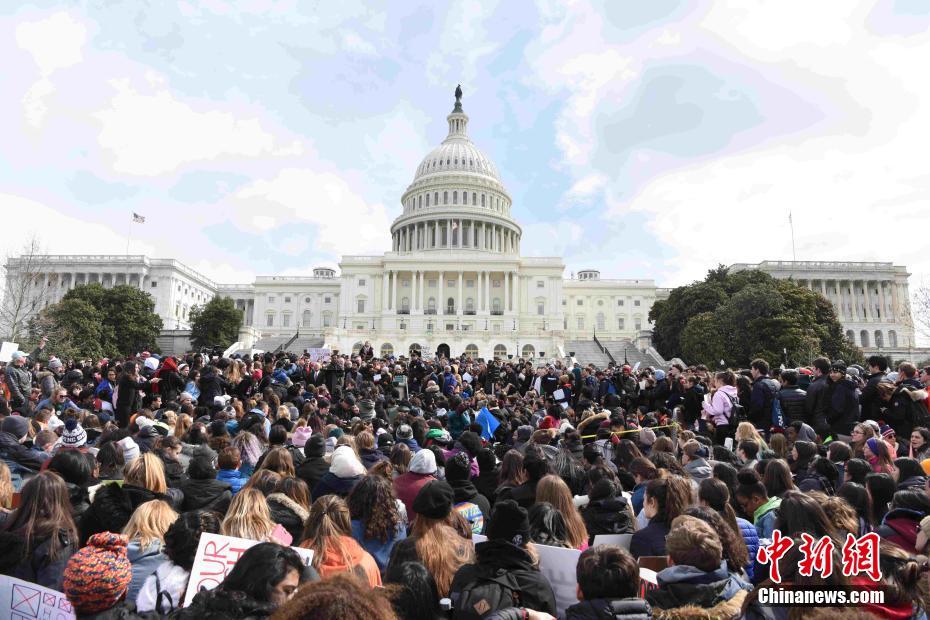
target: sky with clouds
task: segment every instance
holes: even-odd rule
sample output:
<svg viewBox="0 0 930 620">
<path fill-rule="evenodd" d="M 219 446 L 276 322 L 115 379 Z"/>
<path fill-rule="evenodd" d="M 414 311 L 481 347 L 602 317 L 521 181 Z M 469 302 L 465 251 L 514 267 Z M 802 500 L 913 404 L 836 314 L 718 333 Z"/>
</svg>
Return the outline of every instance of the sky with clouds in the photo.
<svg viewBox="0 0 930 620">
<path fill-rule="evenodd" d="M 871 2 L 745 1 L 370 3 L 352 2 L 97 2 L 89 0 L 70 7 L 58 2 L 0 4 L 0 210 L 8 227 L 4 242 L 9 251 L 34 231 L 50 253 L 125 253 L 131 212 L 145 215 L 147 222 L 133 227 L 130 253 L 176 258 L 220 282 L 247 282 L 259 274 L 306 274 L 316 265 L 335 266 L 342 254 L 380 254 L 390 248 L 389 225 L 401 210 L 399 200 L 421 158 L 444 137 L 455 84 L 462 83 L 471 138 L 499 167 L 524 231 L 523 254 L 564 257 L 567 272 L 599 267 L 603 276 L 652 278 L 665 287 L 686 283 L 720 263 L 792 258 L 789 212 L 793 214 L 798 260 L 890 260 L 912 269 L 912 286 L 930 282 L 930 256 L 923 250 L 930 217 L 930 172 L 926 166 L 930 116 L 930 1 L 913 0 Z"/>
</svg>

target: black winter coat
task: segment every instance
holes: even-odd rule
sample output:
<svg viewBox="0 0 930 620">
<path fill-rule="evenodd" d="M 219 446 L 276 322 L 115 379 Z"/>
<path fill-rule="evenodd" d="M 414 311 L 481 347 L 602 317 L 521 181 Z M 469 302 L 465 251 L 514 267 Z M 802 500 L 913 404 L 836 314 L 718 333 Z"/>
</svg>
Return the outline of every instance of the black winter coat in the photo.
<svg viewBox="0 0 930 620">
<path fill-rule="evenodd" d="M 198 510 L 209 510 L 217 512 L 222 515 L 226 514 L 232 499 L 231 485 L 216 479 L 186 479 L 179 487 L 185 496 L 181 506 L 181 511 L 186 512 Z"/>
<path fill-rule="evenodd" d="M 827 388 L 828 380 L 826 376 L 821 376 L 813 381 L 808 387 L 806 391 L 805 407 L 807 416 L 806 421 L 814 429 L 819 431 L 818 426 L 826 423 L 825 421 L 827 402 Z"/>
<path fill-rule="evenodd" d="M 330 466 L 323 457 L 309 457 L 301 465 L 296 468 L 296 476 L 306 482 L 312 491 L 329 470 Z"/>
<path fill-rule="evenodd" d="M 807 419 L 806 402 L 807 393 L 796 386 L 785 386 L 780 389 L 777 395 L 781 408 L 785 423 L 787 425 L 794 421 L 798 420 L 810 424 L 809 420 Z"/>
<path fill-rule="evenodd" d="M 249 620 L 268 617 L 274 612 L 275 608 L 272 604 L 258 601 L 242 592 L 226 590 L 221 586 L 211 590 L 203 590 L 197 593 L 189 606 L 178 610 L 169 616 L 174 620 L 226 620 L 233 618 L 240 620 Z"/>
<path fill-rule="evenodd" d="M 32 552 L 27 554 L 25 538 L 15 532 L 0 532 L 0 573 L 37 584 L 55 590 L 62 591 L 63 573 L 69 559 L 78 549 L 77 541 L 73 540 L 67 532 L 62 530 L 58 534 L 61 551 L 55 561 L 50 558 L 51 538 L 34 539 Z"/>
<path fill-rule="evenodd" d="M 97 489 L 93 501 L 78 525 L 82 546 L 94 534 L 107 531 L 114 532 L 121 532 L 138 506 L 148 501 L 159 499 L 171 502 L 171 498 L 166 495 L 157 494 L 147 489 L 127 484 L 106 483 Z"/>
<path fill-rule="evenodd" d="M 850 379 L 845 378 L 838 382 L 829 381 L 826 390 L 826 418 L 829 425 L 831 434 L 850 434 L 853 427 L 859 419 L 858 385 Z"/>
<path fill-rule="evenodd" d="M 534 565 L 529 553 L 523 548 L 502 540 L 491 540 L 475 545 L 477 563 L 462 565 L 454 576 L 450 590 L 453 608 L 464 590 L 471 586 L 481 578 L 500 576 L 508 573 L 515 578 L 520 587 L 521 605 L 526 608 L 555 615 L 557 613 L 555 597 L 550 584 Z"/>
<path fill-rule="evenodd" d="M 596 599 L 582 601 L 567 608 L 563 620 L 647 620 L 653 617 L 650 605 L 642 598 L 626 598 L 624 599 Z"/>
<path fill-rule="evenodd" d="M 878 394 L 877 387 L 881 380 L 885 377 L 885 373 L 880 372 L 869 375 L 865 386 L 862 390 L 860 396 L 861 420 L 877 420 L 882 419 L 881 410 L 884 404 Z"/>
<path fill-rule="evenodd" d="M 36 472 L 41 468 L 44 460 L 38 453 L 31 450 L 19 442 L 11 433 L 5 432 L 0 432 L 0 460 L 6 461 L 18 465 L 23 468 Z"/>
<path fill-rule="evenodd" d="M 499 466 L 491 470 L 481 470 L 479 474 L 474 480 L 475 487 L 482 495 L 488 499 L 489 503 L 493 504 L 496 500 L 499 472 Z"/>
<path fill-rule="evenodd" d="M 601 535 L 632 534 L 635 530 L 631 509 L 625 498 L 618 496 L 591 501 L 580 511 L 589 535 L 588 544 L 593 544 L 594 536 Z"/>
<path fill-rule="evenodd" d="M 539 481 L 528 480 L 528 481 L 516 487 L 506 487 L 499 489 L 497 500 L 511 499 L 517 502 L 520 506 L 529 510 L 535 502 L 536 498 L 536 488 Z"/>
<path fill-rule="evenodd" d="M 289 497 L 281 493 L 272 493 L 266 499 L 274 522 L 283 526 L 293 538 L 292 546 L 298 546 L 303 538 L 303 532 L 306 521 L 309 516 L 309 512 Z"/>
</svg>

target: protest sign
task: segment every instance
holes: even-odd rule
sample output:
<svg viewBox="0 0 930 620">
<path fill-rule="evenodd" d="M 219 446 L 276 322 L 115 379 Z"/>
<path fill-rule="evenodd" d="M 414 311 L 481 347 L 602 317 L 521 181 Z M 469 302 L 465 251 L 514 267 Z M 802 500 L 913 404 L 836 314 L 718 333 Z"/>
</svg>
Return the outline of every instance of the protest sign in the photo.
<svg viewBox="0 0 930 620">
<path fill-rule="evenodd" d="M 0 362 L 7 363 L 11 362 L 12 354 L 18 350 L 18 344 L 12 342 L 4 341 L 0 346 Z"/>
<path fill-rule="evenodd" d="M 201 536 L 193 564 L 183 605 L 188 606 L 196 594 L 203 589 L 213 589 L 222 582 L 245 551 L 260 542 L 258 541 L 214 534 L 205 533 Z M 297 547 L 291 547 L 299 554 L 305 565 L 310 566 L 313 556 L 313 551 Z"/>
<path fill-rule="evenodd" d="M 614 535 L 598 535 L 594 537 L 593 544 L 592 546 L 603 545 L 614 545 L 619 546 L 628 551 L 629 550 L 633 534 L 618 534 Z"/>
<path fill-rule="evenodd" d="M 562 616 L 568 607 L 577 603 L 576 578 L 576 567 L 581 551 L 574 549 L 560 548 L 542 545 L 534 545 L 539 555 L 539 570 L 548 580 L 555 595 L 558 616 Z"/>
<path fill-rule="evenodd" d="M 29 582 L 8 576 L 0 576 L 0 617 L 5 618 L 24 619 L 41 618 L 45 620 L 74 620 L 75 616 L 71 604 L 63 593 Z"/>
</svg>

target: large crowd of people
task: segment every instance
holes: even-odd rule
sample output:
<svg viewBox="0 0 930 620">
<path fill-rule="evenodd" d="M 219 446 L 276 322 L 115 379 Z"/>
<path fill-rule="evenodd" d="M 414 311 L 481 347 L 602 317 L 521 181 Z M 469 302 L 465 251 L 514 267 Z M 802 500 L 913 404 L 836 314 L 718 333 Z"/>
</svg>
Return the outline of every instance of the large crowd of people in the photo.
<svg viewBox="0 0 930 620">
<path fill-rule="evenodd" d="M 128 359 L 61 360 L 42 343 L 33 353 L 15 352 L 0 374 L 0 573 L 65 593 L 78 618 L 321 618 L 340 619 L 531 618 L 926 618 L 930 597 L 926 552 L 930 538 L 930 412 L 927 394 L 930 370 L 873 356 L 860 366 L 818 357 L 808 367 L 776 369 L 760 358 L 743 371 L 674 364 L 666 368 L 597 367 L 560 360 L 489 360 L 420 355 L 379 359 L 368 344 L 352 354 L 331 353 L 322 358 L 283 352 L 227 357 L 196 353 L 175 357 L 143 353 Z M 787 607 L 762 601 L 759 590 L 775 584 L 883 590 L 884 601 L 845 607 Z M 200 539 L 206 533 L 255 540 L 216 587 L 194 592 L 191 575 Z M 571 604 L 562 607 L 540 556 L 547 546 L 576 551 L 575 590 Z M 845 543 L 877 532 L 880 575 L 843 574 Z M 825 552 L 837 569 L 809 574 L 801 568 L 805 536 L 832 543 Z M 769 563 L 761 560 L 774 539 L 790 540 L 791 548 Z M 598 535 L 623 535 L 608 544 L 594 544 Z M 653 584 L 642 577 L 648 568 L 656 571 Z M 313 551 L 308 565 L 299 551 Z"/>
</svg>

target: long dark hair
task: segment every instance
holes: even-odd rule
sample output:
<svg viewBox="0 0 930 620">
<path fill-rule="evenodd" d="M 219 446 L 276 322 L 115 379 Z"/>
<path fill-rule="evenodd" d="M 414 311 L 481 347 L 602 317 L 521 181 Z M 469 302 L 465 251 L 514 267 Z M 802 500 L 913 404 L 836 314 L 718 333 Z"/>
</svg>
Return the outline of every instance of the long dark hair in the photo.
<svg viewBox="0 0 930 620">
<path fill-rule="evenodd" d="M 547 502 L 540 502 L 533 505 L 530 510 L 528 516 L 530 527 L 530 538 L 532 542 L 548 546 L 559 547 L 570 547 L 568 540 L 568 531 L 566 523 L 561 513 L 551 504 Z"/>
<path fill-rule="evenodd" d="M 66 484 L 57 473 L 49 471 L 40 472 L 22 487 L 20 505 L 8 519 L 5 530 L 22 536 L 25 540 L 24 554 L 28 557 L 38 545 L 45 540 L 49 540 L 49 559 L 58 560 L 69 546 L 77 545 L 78 535 L 76 526 L 71 513 L 71 505 Z"/>
<path fill-rule="evenodd" d="M 891 475 L 886 473 L 871 473 L 866 476 L 865 481 L 865 486 L 869 494 L 871 500 L 870 519 L 871 523 L 876 526 L 880 524 L 888 511 L 890 503 L 894 495 L 896 488 L 895 482 Z"/>
<path fill-rule="evenodd" d="M 366 475 L 355 486 L 346 499 L 351 519 L 360 521 L 364 528 L 364 538 L 378 540 L 383 543 L 396 536 L 400 518 L 392 483 L 382 476 Z"/>
<path fill-rule="evenodd" d="M 853 482 L 847 482 L 840 487 L 837 493 L 837 497 L 844 499 L 855 511 L 860 520 L 866 524 L 870 522 L 870 505 L 868 492 L 863 485 Z"/>
<path fill-rule="evenodd" d="M 385 584 L 394 584 L 390 587 L 392 604 L 399 618 L 406 620 L 432 620 L 443 616 L 439 607 L 440 596 L 435 580 L 427 568 L 421 563 L 412 561 L 389 565 L 384 580 Z"/>
<path fill-rule="evenodd" d="M 768 497 L 782 497 L 787 491 L 795 489 L 790 468 L 785 460 L 777 459 L 773 459 L 766 462 L 765 472 L 762 478 Z"/>
<path fill-rule="evenodd" d="M 733 529 L 722 515 L 711 507 L 691 506 L 683 514 L 698 518 L 707 523 L 718 533 L 723 549 L 723 557 L 728 563 L 730 572 L 740 573 L 747 565 L 749 561 L 749 552 L 741 531 Z M 705 482 L 713 479 L 706 479 Z"/>
<path fill-rule="evenodd" d="M 292 570 L 296 570 L 299 576 L 299 583 L 305 581 L 305 568 L 298 554 L 292 548 L 274 543 L 259 543 L 246 551 L 239 559 L 219 587 L 226 591 L 240 591 L 259 601 L 269 603 L 274 589 L 287 575 Z"/>
<path fill-rule="evenodd" d="M 816 499 L 800 491 L 792 490 L 785 493 L 780 504 L 775 527 L 788 537 L 798 537 L 804 532 L 818 539 L 824 536 L 829 536 L 835 540 L 839 540 L 839 536 L 833 525 Z"/>
<path fill-rule="evenodd" d="M 669 524 L 686 509 L 690 502 L 691 494 L 690 482 L 677 476 L 670 476 L 665 478 L 658 478 L 648 482 L 645 489 L 645 498 L 650 498 L 657 502 L 657 508 L 656 515 L 650 521 Z"/>
<path fill-rule="evenodd" d="M 731 504 L 731 498 L 729 490 L 724 482 L 714 478 L 708 478 L 700 482 L 698 497 L 711 509 L 717 512 L 728 527 L 738 538 L 742 545 L 742 550 L 737 542 L 736 555 L 741 557 L 744 550 L 748 558 L 748 551 L 739 526 L 736 513 Z"/>
</svg>

